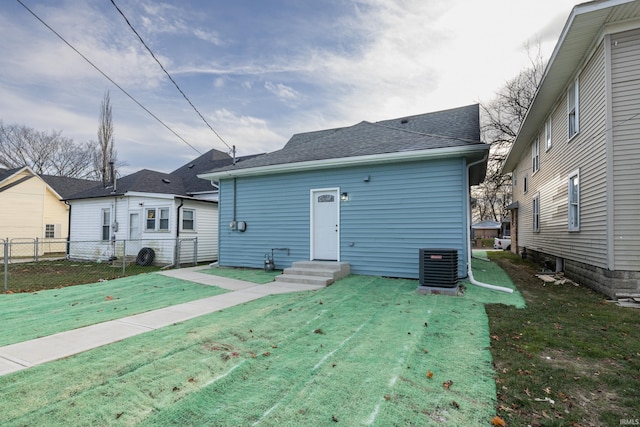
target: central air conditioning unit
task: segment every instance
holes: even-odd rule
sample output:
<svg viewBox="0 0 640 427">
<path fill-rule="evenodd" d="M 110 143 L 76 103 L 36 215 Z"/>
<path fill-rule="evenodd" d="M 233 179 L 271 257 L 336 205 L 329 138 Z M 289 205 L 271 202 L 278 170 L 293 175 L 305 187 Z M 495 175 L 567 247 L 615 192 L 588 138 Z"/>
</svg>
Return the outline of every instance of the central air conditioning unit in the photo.
<svg viewBox="0 0 640 427">
<path fill-rule="evenodd" d="M 419 251 L 419 282 L 421 286 L 455 288 L 458 283 L 458 251 L 455 249 L 437 249 L 421 248 Z"/>
</svg>

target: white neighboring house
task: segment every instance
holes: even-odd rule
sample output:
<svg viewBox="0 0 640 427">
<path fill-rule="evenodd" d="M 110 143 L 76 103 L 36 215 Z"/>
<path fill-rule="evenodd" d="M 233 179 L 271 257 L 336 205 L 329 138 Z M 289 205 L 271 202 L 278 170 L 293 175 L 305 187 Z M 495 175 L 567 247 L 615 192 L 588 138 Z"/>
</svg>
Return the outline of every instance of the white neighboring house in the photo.
<svg viewBox="0 0 640 427">
<path fill-rule="evenodd" d="M 194 259 L 193 251 L 197 249 L 197 262 L 205 262 L 218 260 L 218 217 L 217 188 L 195 176 L 203 171 L 233 163 L 233 159 L 221 151 L 211 150 L 195 160 L 168 174 L 145 169 L 119 179 L 106 187 L 99 186 L 64 199 L 70 205 L 69 258 L 106 261 L 124 255 L 141 258 L 144 248 L 152 248 L 154 253 L 153 263 L 157 265 L 171 265 L 176 263 L 176 257 L 179 251 L 181 263 L 190 262 Z M 193 242 L 197 237 L 197 247 Z"/>
</svg>

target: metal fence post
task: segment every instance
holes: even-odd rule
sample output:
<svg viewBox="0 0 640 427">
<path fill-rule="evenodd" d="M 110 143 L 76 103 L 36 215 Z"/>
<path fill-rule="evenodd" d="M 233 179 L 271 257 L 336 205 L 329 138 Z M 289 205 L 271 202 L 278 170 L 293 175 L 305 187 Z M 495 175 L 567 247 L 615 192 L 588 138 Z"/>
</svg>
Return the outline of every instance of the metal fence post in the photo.
<svg viewBox="0 0 640 427">
<path fill-rule="evenodd" d="M 37 262 L 38 262 L 38 257 L 39 243 L 39 239 L 40 238 L 36 237 L 34 243 L 34 251 L 35 249 L 34 257 L 34 261 Z"/>
<path fill-rule="evenodd" d="M 123 278 L 126 274 L 126 239 L 124 239 L 123 242 L 123 246 L 122 265 L 122 272 Z"/>
<path fill-rule="evenodd" d="M 4 288 L 5 294 L 8 290 L 8 252 L 9 240 L 8 238 L 5 240 L 3 240 L 3 246 L 4 252 L 3 256 L 4 260 Z"/>
</svg>

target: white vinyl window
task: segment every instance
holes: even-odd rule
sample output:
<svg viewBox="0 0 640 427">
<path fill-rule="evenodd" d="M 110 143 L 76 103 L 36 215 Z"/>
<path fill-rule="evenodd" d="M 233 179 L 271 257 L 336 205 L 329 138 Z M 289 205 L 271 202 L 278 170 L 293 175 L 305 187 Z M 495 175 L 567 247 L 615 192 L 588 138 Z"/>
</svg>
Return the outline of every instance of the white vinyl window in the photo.
<svg viewBox="0 0 640 427">
<path fill-rule="evenodd" d="M 574 171 L 569 175 L 568 182 L 568 227 L 569 231 L 580 231 L 580 194 L 579 171 Z"/>
<path fill-rule="evenodd" d="M 104 208 L 101 212 L 101 236 L 103 241 L 110 240 L 111 230 L 111 212 L 110 208 Z"/>
<path fill-rule="evenodd" d="M 540 198 L 539 194 L 537 194 L 533 197 L 532 202 L 532 228 L 534 232 L 539 232 L 540 230 Z"/>
<path fill-rule="evenodd" d="M 183 210 L 182 219 L 182 229 L 185 230 L 195 230 L 195 210 L 189 209 L 185 209 Z"/>
<path fill-rule="evenodd" d="M 540 166 L 540 149 L 539 136 L 538 138 L 537 136 L 532 145 L 532 173 L 534 174 L 539 170 Z"/>
<path fill-rule="evenodd" d="M 158 213 L 159 219 L 159 224 L 158 229 L 164 231 L 168 231 L 169 229 L 169 208 L 160 208 L 158 209 L 159 215 Z"/>
<path fill-rule="evenodd" d="M 47 238 L 54 238 L 56 237 L 55 233 L 56 229 L 55 224 L 46 224 L 45 226 L 45 230 L 44 237 Z"/>
<path fill-rule="evenodd" d="M 148 231 L 169 231 L 169 208 L 149 208 L 145 210 L 145 229 Z"/>
<path fill-rule="evenodd" d="M 528 191 L 528 176 L 526 173 L 523 178 L 523 193 L 527 193 Z"/>
<path fill-rule="evenodd" d="M 553 143 L 552 142 L 552 122 L 550 117 L 545 123 L 545 150 L 548 151 L 552 148 Z"/>
<path fill-rule="evenodd" d="M 577 78 L 569 88 L 567 94 L 567 103 L 568 125 L 568 138 L 570 139 L 574 136 L 579 132 L 579 88 L 578 81 Z"/>
</svg>

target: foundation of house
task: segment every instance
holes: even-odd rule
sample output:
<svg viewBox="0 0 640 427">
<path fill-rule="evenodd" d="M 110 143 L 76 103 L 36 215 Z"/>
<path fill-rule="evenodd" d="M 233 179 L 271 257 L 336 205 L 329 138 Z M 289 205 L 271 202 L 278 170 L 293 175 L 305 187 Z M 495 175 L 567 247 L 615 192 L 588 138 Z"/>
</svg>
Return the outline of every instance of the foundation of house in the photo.
<svg viewBox="0 0 640 427">
<path fill-rule="evenodd" d="M 533 250 L 527 249 L 527 253 L 533 261 L 552 271 L 555 265 L 555 272 L 564 271 L 565 276 L 576 283 L 589 287 L 613 299 L 617 299 L 617 294 L 632 293 L 640 293 L 640 271 L 624 271 L 618 270 L 614 271 L 588 264 L 563 258 L 556 257 L 552 255 Z"/>
</svg>

